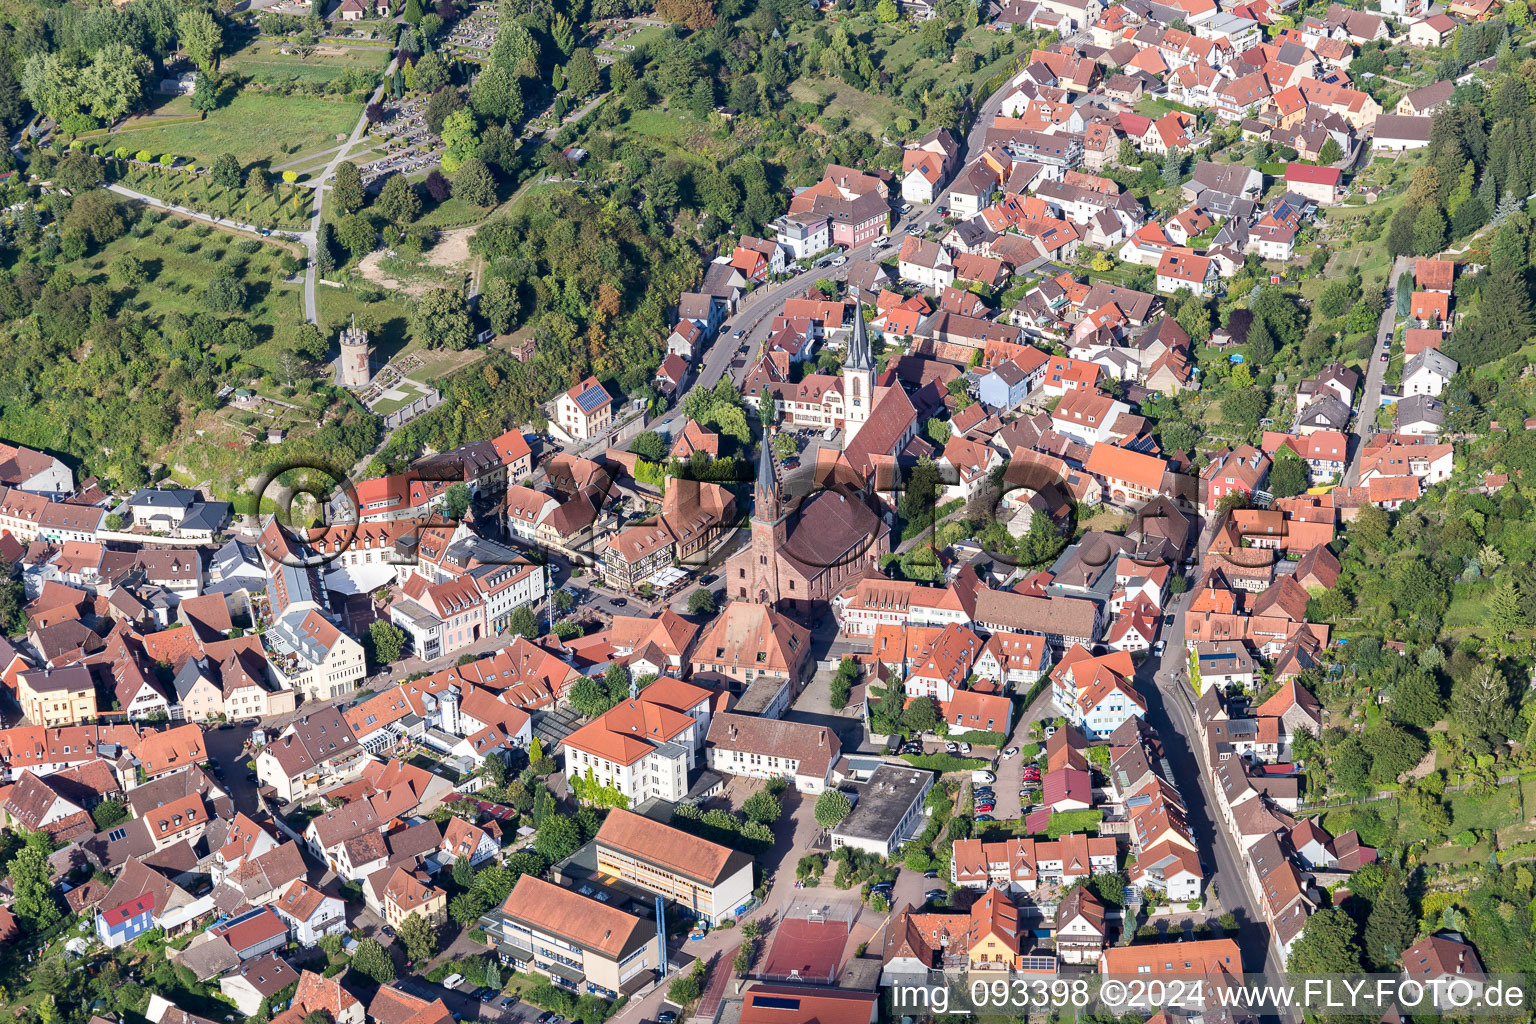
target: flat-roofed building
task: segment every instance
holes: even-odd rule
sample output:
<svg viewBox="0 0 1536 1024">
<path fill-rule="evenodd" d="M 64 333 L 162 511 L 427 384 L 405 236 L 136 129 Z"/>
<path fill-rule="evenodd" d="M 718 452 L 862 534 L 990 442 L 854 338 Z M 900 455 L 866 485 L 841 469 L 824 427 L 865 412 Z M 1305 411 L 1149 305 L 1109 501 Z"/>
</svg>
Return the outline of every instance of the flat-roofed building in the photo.
<svg viewBox="0 0 1536 1024">
<path fill-rule="evenodd" d="M 577 994 L 597 994 L 609 999 L 639 989 L 659 964 L 655 923 L 531 875 L 523 875 L 501 908 L 479 919 L 488 940 L 504 963 L 520 971 L 530 971 L 549 977 L 553 984 Z"/>
<path fill-rule="evenodd" d="M 696 914 L 705 924 L 712 925 L 735 914 L 751 897 L 753 886 L 753 858 L 745 853 L 732 850 L 626 810 L 613 809 L 594 838 L 599 872 L 658 894 Z"/>
<path fill-rule="evenodd" d="M 889 857 L 919 831 L 919 825 L 925 820 L 923 811 L 926 795 L 933 785 L 933 772 L 883 763 L 876 768 L 867 782 L 857 788 L 858 798 L 852 812 L 831 831 L 831 847 L 849 846 L 883 857 Z"/>
</svg>

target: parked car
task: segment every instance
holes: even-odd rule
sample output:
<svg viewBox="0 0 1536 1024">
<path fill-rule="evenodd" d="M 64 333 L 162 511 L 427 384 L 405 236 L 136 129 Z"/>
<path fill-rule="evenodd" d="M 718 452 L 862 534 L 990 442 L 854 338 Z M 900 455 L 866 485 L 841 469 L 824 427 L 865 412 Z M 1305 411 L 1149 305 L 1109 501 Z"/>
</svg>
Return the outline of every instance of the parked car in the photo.
<svg viewBox="0 0 1536 1024">
<path fill-rule="evenodd" d="M 1153 655 L 1158 657 L 1162 656 L 1166 647 L 1166 642 L 1162 640 L 1158 640 L 1153 646 L 1152 651 Z"/>
<path fill-rule="evenodd" d="M 835 258 L 832 262 L 832 266 L 840 266 L 845 265 L 848 261 L 848 257 L 844 255 Z"/>
<path fill-rule="evenodd" d="M 967 755 L 971 753 L 972 748 L 970 744 L 965 742 L 959 743 L 959 750 L 961 754 Z"/>
<path fill-rule="evenodd" d="M 517 997 L 513 995 L 504 996 L 499 1002 L 498 1006 L 503 1009 L 507 1008 L 517 1001 Z"/>
<path fill-rule="evenodd" d="M 1003 751 L 1001 755 L 1002 759 L 1009 759 L 1015 756 L 1019 753 L 1019 747 L 1015 746 L 1010 746 Z"/>
<path fill-rule="evenodd" d="M 1044 730 L 1044 737 L 1048 739 L 1052 738 L 1055 734 L 1057 730 L 1055 726 L 1047 726 Z"/>
<path fill-rule="evenodd" d="M 931 902 L 940 902 L 948 899 L 948 890 L 936 888 L 928 891 L 925 895 L 925 899 Z"/>
<path fill-rule="evenodd" d="M 978 814 L 974 820 L 980 822 L 989 822 L 997 820 L 992 815 L 985 813 Z"/>
<path fill-rule="evenodd" d="M 453 973 L 443 980 L 442 984 L 444 988 L 450 989 L 454 989 L 465 981 L 464 976 L 460 973 Z"/>
<path fill-rule="evenodd" d="M 676 1024 L 678 1016 L 676 1011 L 664 1009 L 659 1011 L 655 1019 L 657 1024 Z"/>
<path fill-rule="evenodd" d="M 951 741 L 952 742 L 947 742 L 945 748 L 947 753 L 954 754 L 959 752 L 960 748 L 958 743 Z"/>
<path fill-rule="evenodd" d="M 619 607 L 621 608 L 627 606 L 627 598 L 619 597 L 614 599 L 612 603 L 615 607 Z"/>
<path fill-rule="evenodd" d="M 938 877 L 938 873 L 936 869 L 928 869 L 923 873 L 925 879 L 935 879 Z"/>
<path fill-rule="evenodd" d="M 980 813 L 988 813 L 995 809 L 995 804 L 990 802 L 984 802 L 976 804 L 976 810 Z"/>
<path fill-rule="evenodd" d="M 733 337 L 739 339 L 745 336 L 745 329 L 739 329 L 734 332 Z"/>
</svg>

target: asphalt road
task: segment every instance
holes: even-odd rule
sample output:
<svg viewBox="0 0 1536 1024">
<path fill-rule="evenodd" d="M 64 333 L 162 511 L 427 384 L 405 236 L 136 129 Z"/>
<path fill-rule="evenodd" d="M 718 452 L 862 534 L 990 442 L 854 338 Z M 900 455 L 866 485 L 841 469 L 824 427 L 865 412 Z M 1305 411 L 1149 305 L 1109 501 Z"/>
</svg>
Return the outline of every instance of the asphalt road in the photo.
<svg viewBox="0 0 1536 1024">
<path fill-rule="evenodd" d="M 1269 928 L 1249 887 L 1235 838 L 1226 830 L 1218 815 L 1214 780 L 1204 771 L 1193 746 L 1199 741 L 1195 725 L 1192 688 L 1185 680 L 1188 652 L 1184 644 L 1184 615 L 1193 596 L 1193 591 L 1174 598 L 1164 612 L 1175 616 L 1173 624 L 1164 628 L 1160 636 L 1167 641 L 1162 659 L 1148 657 L 1139 667 L 1134 681 L 1148 703 L 1145 720 L 1158 733 L 1170 771 L 1170 778 L 1182 797 L 1190 826 L 1207 871 L 1206 894 L 1216 888 L 1221 911 L 1233 913 L 1239 924 L 1237 939 L 1246 972 L 1283 971 L 1270 942 Z M 1208 545 L 1209 536 L 1201 536 L 1201 551 Z"/>
<path fill-rule="evenodd" d="M 1400 255 L 1394 263 L 1387 287 L 1387 305 L 1380 318 L 1376 348 L 1368 358 L 1364 390 L 1353 430 L 1354 440 L 1348 466 L 1344 475 L 1344 486 L 1356 486 L 1365 442 L 1375 431 L 1375 417 L 1378 409 L 1388 363 L 1381 360 L 1380 353 L 1393 337 L 1396 323 L 1396 291 L 1399 278 L 1410 267 L 1408 258 Z"/>
</svg>

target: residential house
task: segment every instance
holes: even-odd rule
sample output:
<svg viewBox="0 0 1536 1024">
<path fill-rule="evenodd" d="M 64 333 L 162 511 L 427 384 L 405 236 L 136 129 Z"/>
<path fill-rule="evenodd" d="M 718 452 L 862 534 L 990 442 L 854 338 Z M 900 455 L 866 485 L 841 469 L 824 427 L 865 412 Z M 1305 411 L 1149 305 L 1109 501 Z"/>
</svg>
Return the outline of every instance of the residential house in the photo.
<svg viewBox="0 0 1536 1024">
<path fill-rule="evenodd" d="M 613 400 L 596 378 L 590 376 L 557 397 L 555 422 L 566 434 L 579 441 L 593 440 L 607 431 L 613 419 Z"/>
</svg>

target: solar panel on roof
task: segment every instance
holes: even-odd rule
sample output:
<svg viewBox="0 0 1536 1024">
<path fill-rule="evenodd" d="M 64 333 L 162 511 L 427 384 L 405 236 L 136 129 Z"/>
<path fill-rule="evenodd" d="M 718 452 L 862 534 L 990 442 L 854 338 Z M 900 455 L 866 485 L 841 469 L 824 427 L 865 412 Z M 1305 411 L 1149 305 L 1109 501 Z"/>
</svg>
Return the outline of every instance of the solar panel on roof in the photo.
<svg viewBox="0 0 1536 1024">
<path fill-rule="evenodd" d="M 575 400 L 583 412 L 588 413 L 593 411 L 607 400 L 607 396 L 599 386 L 588 389 L 577 396 Z"/>
<path fill-rule="evenodd" d="M 766 996 L 759 996 L 753 1000 L 754 1007 L 795 1010 L 800 1008 L 800 999 L 792 997 Z"/>
</svg>

